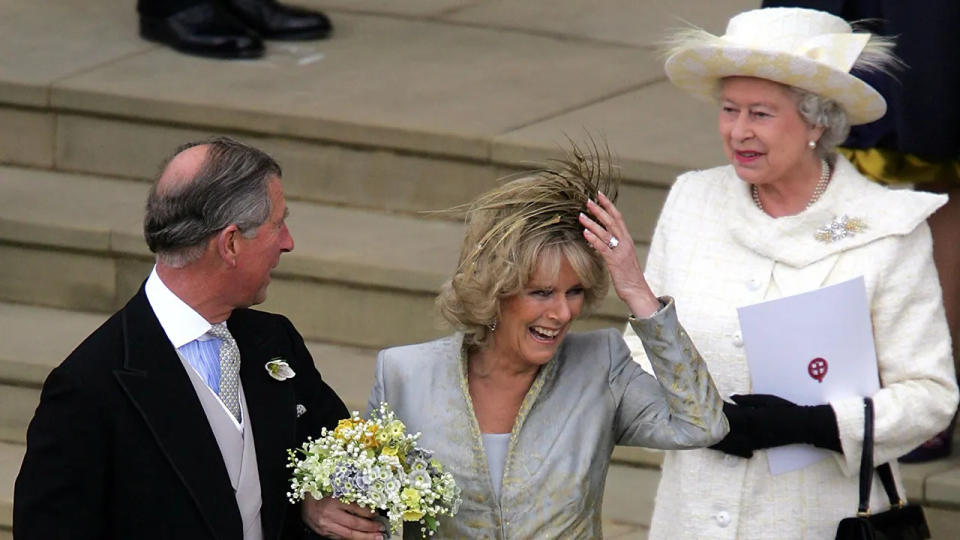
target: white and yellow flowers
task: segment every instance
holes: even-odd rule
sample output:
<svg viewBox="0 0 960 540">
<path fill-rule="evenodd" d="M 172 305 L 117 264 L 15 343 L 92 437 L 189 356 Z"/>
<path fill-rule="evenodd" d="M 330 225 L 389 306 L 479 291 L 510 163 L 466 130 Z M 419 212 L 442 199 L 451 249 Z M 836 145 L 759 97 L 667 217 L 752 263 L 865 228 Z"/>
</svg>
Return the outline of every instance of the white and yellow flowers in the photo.
<svg viewBox="0 0 960 540">
<path fill-rule="evenodd" d="M 461 503 L 460 492 L 453 478 L 433 456 L 430 451 L 416 446 L 420 434 L 408 435 L 404 424 L 397 418 L 385 402 L 364 421 L 355 410 L 349 419 L 340 420 L 334 431 L 324 428 L 319 439 L 310 439 L 299 448 L 289 451 L 288 467 L 293 469 L 289 499 L 294 503 L 304 499 L 307 494 L 317 499 L 331 495 L 345 503 L 354 503 L 385 512 L 393 534 L 399 534 L 402 522 L 419 522 L 422 534 L 429 536 L 437 531 L 439 517 L 455 515 Z"/>
</svg>

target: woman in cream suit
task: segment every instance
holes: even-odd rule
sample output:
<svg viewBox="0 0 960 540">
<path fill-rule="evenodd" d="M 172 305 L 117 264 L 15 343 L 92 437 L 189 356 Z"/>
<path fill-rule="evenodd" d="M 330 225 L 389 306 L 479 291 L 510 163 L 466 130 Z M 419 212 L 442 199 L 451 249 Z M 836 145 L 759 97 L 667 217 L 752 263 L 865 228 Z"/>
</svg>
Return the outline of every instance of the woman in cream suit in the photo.
<svg viewBox="0 0 960 540">
<path fill-rule="evenodd" d="M 956 408 L 957 396 L 950 346 L 926 218 L 945 202 L 945 197 L 926 193 L 890 190 L 870 182 L 833 149 L 846 135 L 848 124 L 867 123 L 883 116 L 886 104 L 876 91 L 849 73 L 851 68 L 880 69 L 891 63 L 890 45 L 866 33 L 856 33 L 840 18 L 814 10 L 780 8 L 749 11 L 734 17 L 721 38 L 695 29 L 678 34 L 665 66 L 672 83 L 694 95 L 718 101 L 718 128 L 730 165 L 682 175 L 671 189 L 655 231 L 645 272 L 651 287 L 676 294 L 679 315 L 702 352 L 722 394 L 733 398 L 724 408 L 732 430 L 715 448 L 666 455 L 649 538 L 656 539 L 695 538 L 834 538 L 839 520 L 855 513 L 858 497 L 858 476 L 864 422 L 862 398 L 854 397 L 803 408 L 773 396 L 751 395 L 751 380 L 738 322 L 737 307 L 811 290 L 863 276 L 872 319 L 881 387 L 873 397 L 876 415 L 874 464 L 891 462 L 946 426 Z M 765 448 L 798 443 L 832 449 L 833 457 L 794 472 L 770 475 Z M 879 512 L 889 504 L 875 485 L 871 509 Z M 640 360 L 648 355 L 631 336 L 627 336 Z"/>
<path fill-rule="evenodd" d="M 559 170 L 542 170 L 504 185 L 480 197 L 468 209 L 467 230 L 457 271 L 438 297 L 439 310 L 458 332 L 438 341 L 383 350 L 379 355 L 369 407 L 388 401 L 411 432 L 422 432 L 421 444 L 452 472 L 463 491 L 459 514 L 441 522 L 439 536 L 445 538 L 602 538 L 600 511 L 607 469 L 614 444 L 680 449 L 713 445 L 727 432 L 721 400 L 699 354 L 677 321 L 673 299 L 655 296 L 645 282 L 632 241 L 610 198 L 616 186 L 598 160 L 576 152 Z M 617 292 L 635 316 L 630 323 L 642 340 L 660 383 L 631 360 L 630 353 L 618 332 L 610 329 L 581 334 L 567 333 L 577 316 L 603 298 L 608 284 L 607 268 Z"/>
</svg>

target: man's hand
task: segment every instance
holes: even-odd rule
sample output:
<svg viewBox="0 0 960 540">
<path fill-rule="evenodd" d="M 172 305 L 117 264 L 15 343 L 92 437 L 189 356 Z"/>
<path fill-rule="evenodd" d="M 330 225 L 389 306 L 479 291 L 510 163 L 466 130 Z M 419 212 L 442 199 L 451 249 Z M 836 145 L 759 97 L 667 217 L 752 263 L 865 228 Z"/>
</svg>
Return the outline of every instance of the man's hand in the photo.
<svg viewBox="0 0 960 540">
<path fill-rule="evenodd" d="M 377 513 L 355 504 L 347 504 L 331 497 L 326 497 L 319 500 L 307 495 L 301 505 L 301 515 L 305 524 L 316 533 L 322 536 L 334 539 L 363 540 L 380 540 L 388 537 L 382 524 L 372 519 Z"/>
</svg>

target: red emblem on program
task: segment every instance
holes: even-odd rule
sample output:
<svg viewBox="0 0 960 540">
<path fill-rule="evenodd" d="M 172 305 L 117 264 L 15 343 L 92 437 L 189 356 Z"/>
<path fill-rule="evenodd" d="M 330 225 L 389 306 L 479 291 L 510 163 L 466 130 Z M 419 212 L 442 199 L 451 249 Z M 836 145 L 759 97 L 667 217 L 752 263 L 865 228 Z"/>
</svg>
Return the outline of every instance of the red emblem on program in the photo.
<svg viewBox="0 0 960 540">
<path fill-rule="evenodd" d="M 828 371 L 828 362 L 823 358 L 818 357 L 810 361 L 808 365 L 808 374 L 821 384 Z"/>
</svg>

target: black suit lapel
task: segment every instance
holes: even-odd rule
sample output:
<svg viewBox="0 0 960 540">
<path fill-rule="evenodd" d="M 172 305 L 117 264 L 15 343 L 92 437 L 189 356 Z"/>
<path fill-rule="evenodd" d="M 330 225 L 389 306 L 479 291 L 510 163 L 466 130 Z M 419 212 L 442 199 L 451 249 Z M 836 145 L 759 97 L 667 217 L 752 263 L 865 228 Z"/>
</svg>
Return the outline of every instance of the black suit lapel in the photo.
<svg viewBox="0 0 960 540">
<path fill-rule="evenodd" d="M 266 372 L 265 364 L 290 349 L 274 342 L 274 335 L 267 335 L 262 328 L 255 328 L 248 320 L 243 311 L 236 311 L 227 323 L 237 342 L 241 357 L 240 376 L 246 400 L 254 437 L 262 496 L 261 518 L 266 540 L 276 539 L 283 528 L 283 521 L 288 505 L 286 494 L 289 487 L 286 464 L 287 450 L 296 444 L 296 405 L 293 381 L 277 381 Z"/>
<path fill-rule="evenodd" d="M 115 371 L 116 378 L 141 414 L 181 480 L 191 495 L 215 537 L 226 540 L 242 537 L 242 521 L 222 456 L 201 404 L 175 350 L 170 343 L 152 310 L 142 288 L 122 311 L 123 334 L 125 339 L 125 353 L 124 369 Z"/>
</svg>

